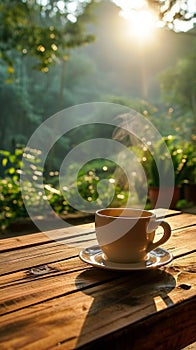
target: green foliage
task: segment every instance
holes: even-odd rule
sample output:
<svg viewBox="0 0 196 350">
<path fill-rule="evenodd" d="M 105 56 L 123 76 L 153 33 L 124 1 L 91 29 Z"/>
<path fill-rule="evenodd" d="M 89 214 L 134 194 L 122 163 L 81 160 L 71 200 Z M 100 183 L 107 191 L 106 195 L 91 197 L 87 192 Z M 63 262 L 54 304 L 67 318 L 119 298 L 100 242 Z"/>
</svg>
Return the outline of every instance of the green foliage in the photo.
<svg viewBox="0 0 196 350">
<path fill-rule="evenodd" d="M 56 57 L 63 57 L 66 50 L 92 42 L 95 36 L 86 33 L 86 23 L 91 20 L 90 10 L 94 2 L 85 1 L 76 3 L 76 9 L 73 13 L 70 8 L 70 1 L 65 0 L 63 8 L 58 6 L 60 2 L 49 0 L 43 4 L 39 1 L 24 0 L 8 0 L 4 1 L 0 0 L 0 46 L 1 58 L 8 64 L 10 73 L 14 72 L 13 66 L 15 65 L 15 50 L 22 56 L 29 55 L 36 58 L 36 62 L 35 67 L 47 73 L 49 65 L 55 62 Z"/>
<path fill-rule="evenodd" d="M 34 213 L 38 215 L 44 210 L 44 201 L 40 201 L 42 195 L 39 189 L 39 177 L 43 175 L 43 170 L 40 166 L 40 151 L 35 149 L 25 149 L 25 153 L 23 147 L 17 147 L 13 153 L 5 150 L 0 151 L 2 166 L 5 168 L 3 177 L 0 180 L 0 230 L 3 231 L 16 219 L 20 217 L 27 217 L 28 215 L 24 205 L 23 199 L 25 195 L 28 202 L 34 209 Z M 79 172 L 74 188 L 67 186 L 68 196 L 73 195 L 78 190 L 83 199 L 89 202 L 96 200 L 98 197 L 97 187 L 101 179 L 106 179 L 113 184 L 115 181 L 113 177 L 116 165 L 109 161 L 105 160 L 98 160 L 85 165 Z M 48 201 L 55 212 L 57 214 L 64 218 L 68 213 L 77 211 L 71 207 L 67 200 L 62 194 L 59 188 L 58 177 L 59 173 L 56 171 L 51 171 L 47 180 L 44 180 L 45 199 L 45 203 Z M 112 206 L 122 206 L 127 200 L 128 194 L 118 186 L 115 186 L 115 194 Z M 20 175 L 23 171 L 22 155 L 28 163 L 29 162 L 31 170 L 28 175 L 28 181 L 23 182 L 23 196 L 20 187 Z M 102 192 L 105 193 L 103 200 L 109 198 L 111 194 L 107 183 L 102 184 Z M 67 183 L 69 183 L 69 176 L 72 176 L 72 168 L 67 173 Z M 40 203 L 43 203 L 41 208 Z"/>
<path fill-rule="evenodd" d="M 195 81 L 196 71 L 196 66 L 195 64 L 196 56 L 194 55 L 189 56 L 189 57 L 178 60 L 175 66 L 167 69 L 161 73 L 159 75 L 160 84 L 163 95 L 166 101 L 168 101 L 180 107 L 184 112 L 191 111 L 194 116 L 196 109 L 196 85 Z"/>
<path fill-rule="evenodd" d="M 187 154 L 187 159 L 186 170 L 184 176 L 184 181 L 185 183 L 196 184 L 196 148 L 194 143 L 185 143 L 186 150 Z"/>
<path fill-rule="evenodd" d="M 126 205 L 129 195 L 127 188 L 122 185 L 123 172 L 114 162 L 104 159 L 98 159 L 90 161 L 81 168 L 73 186 L 73 168 L 78 164 L 72 164 L 71 168 L 67 170 L 65 182 L 68 185 L 64 187 L 64 194 L 61 193 L 58 179 L 59 175 L 58 171 L 50 171 L 46 181 L 44 178 L 44 185 L 45 197 L 43 202 L 42 194 L 39 190 L 39 178 L 43 176 L 43 170 L 40 166 L 40 151 L 35 149 L 25 149 L 20 146 L 15 149 L 12 153 L 6 150 L 0 150 L 1 164 L 4 169 L 4 173 L 0 180 L 0 230 L 3 231 L 15 220 L 20 217 L 27 217 L 28 215 L 23 202 L 23 196 L 27 196 L 28 202 L 34 209 L 35 215 L 40 215 L 45 206 L 45 203 L 49 202 L 55 213 L 63 218 L 68 214 L 77 211 L 69 203 L 69 197 L 74 195 L 78 191 L 83 200 L 92 203 L 97 200 L 101 206 L 103 201 L 107 201 L 113 197 L 111 204 L 112 207 Z M 168 136 L 154 148 L 160 162 L 159 168 L 167 178 L 167 155 L 159 152 L 162 150 L 162 142 L 166 142 L 172 158 L 175 174 L 175 181 L 177 186 L 185 182 L 195 182 L 196 157 L 194 145 L 188 142 L 181 144 L 176 137 Z M 146 172 L 149 184 L 155 186 L 159 185 L 159 178 L 155 161 L 152 154 L 145 148 L 132 147 L 133 151 L 137 153 Z M 22 184 L 24 189 L 22 197 L 20 186 L 20 174 L 24 171 L 22 157 L 30 164 L 30 170 L 28 176 L 28 181 Z M 132 198 L 132 205 L 138 204 L 138 200 L 143 200 L 143 194 L 142 184 L 136 181 L 136 190 L 138 193 L 138 198 Z M 101 185 L 101 193 L 104 195 L 100 198 L 99 193 L 100 187 Z"/>
<path fill-rule="evenodd" d="M 177 203 L 176 208 L 180 210 L 190 208 L 195 204 L 191 202 L 187 202 L 187 200 L 185 199 L 180 199 Z"/>
<path fill-rule="evenodd" d="M 19 176 L 21 164 L 21 160 L 22 150 L 18 148 L 12 155 L 9 151 L 4 150 L 0 151 L 0 155 L 2 156 L 2 166 L 5 167 L 5 177 L 0 179 L 0 229 L 3 230 L 13 221 L 18 217 L 22 216 L 26 216 L 26 213 L 21 196 L 19 181 Z"/>
<path fill-rule="evenodd" d="M 150 186 L 159 187 L 159 179 L 158 168 L 161 173 L 166 181 L 166 184 L 169 175 L 168 170 L 170 165 L 170 161 L 168 158 L 168 152 L 163 153 L 163 144 L 166 144 L 173 164 L 173 168 L 175 177 L 175 185 L 180 186 L 184 182 L 188 181 L 188 178 L 192 177 L 195 172 L 196 161 L 195 148 L 192 142 L 184 141 L 185 142 L 180 141 L 178 137 L 170 135 L 165 137 L 159 142 L 155 145 L 153 154 L 145 146 L 142 150 L 140 149 L 136 150 L 140 158 L 141 163 L 144 168 L 147 175 L 148 181 Z M 158 163 L 154 160 L 157 159 Z"/>
<path fill-rule="evenodd" d="M 25 208 L 20 187 L 20 175 L 23 169 L 22 155 L 28 163 L 29 162 L 31 170 L 28 175 L 28 180 L 23 185 L 25 190 L 23 195 L 28 196 L 29 203 L 35 208 L 35 214 L 39 215 L 41 210 L 45 208 L 40 208 L 40 200 L 41 194 L 38 189 L 39 184 L 38 183 L 38 178 L 42 176 L 43 170 L 39 165 L 40 161 L 39 157 L 40 151 L 33 149 L 28 149 L 25 154 L 23 147 L 17 147 L 13 153 L 5 150 L 1 150 L 0 153 L 2 157 L 2 166 L 5 168 L 3 177 L 0 180 L 0 228 L 3 232 L 16 218 L 23 217 L 27 217 L 28 214 Z M 46 198 L 57 213 L 61 213 L 67 206 L 67 204 L 57 190 L 51 186 L 46 184 L 45 186 Z M 32 186 L 33 181 L 37 186 Z"/>
<path fill-rule="evenodd" d="M 103 206 L 105 202 L 109 203 L 111 201 L 110 206 L 121 206 L 127 202 L 128 195 L 127 191 L 123 189 L 123 187 L 118 184 L 118 180 L 116 177 L 116 170 L 118 167 L 115 163 L 109 160 L 105 159 L 97 159 L 89 162 L 84 165 L 77 174 L 77 178 L 73 180 L 73 174 L 77 168 L 77 164 L 72 164 L 70 168 L 66 169 L 66 173 L 65 178 L 61 178 L 61 182 L 67 184 L 63 188 L 64 195 L 69 203 L 69 198 L 74 199 L 75 206 L 82 210 L 81 203 L 77 203 L 77 199 L 76 195 L 78 192 L 81 198 L 83 203 L 87 202 L 92 203 L 96 200 L 99 206 Z M 58 173 L 54 177 L 52 183 L 54 187 L 58 188 Z M 69 212 L 73 210 L 70 206 L 65 209 Z M 54 174 L 52 171 L 49 175 Z M 66 214 L 66 212 L 62 212 L 62 214 Z M 85 203 L 84 206 L 85 209 Z"/>
<path fill-rule="evenodd" d="M 0 147 L 13 150 L 17 142 L 26 144 L 29 138 L 37 127 L 48 117 L 65 108 L 81 103 L 96 101 L 112 101 L 108 95 L 114 94 L 113 102 L 127 105 L 141 113 L 151 120 L 163 135 L 168 135 L 175 132 L 188 139 L 194 121 L 191 110 L 184 112 L 177 106 L 167 107 L 162 102 L 157 106 L 157 102 L 159 98 L 159 89 L 155 86 L 157 95 L 151 94 L 151 84 L 155 76 L 155 72 L 162 68 L 164 64 L 154 66 L 153 59 L 146 56 L 146 78 L 149 83 L 149 89 L 148 93 L 149 101 L 142 101 L 138 99 L 141 94 L 140 69 L 134 43 L 130 43 L 130 50 L 118 46 L 118 41 L 112 33 L 112 26 L 108 27 L 108 21 L 101 22 L 100 28 L 93 26 L 93 31 L 97 32 L 99 40 L 95 45 L 65 50 L 60 49 L 62 56 L 56 57 L 58 52 L 54 51 L 53 58 L 56 64 L 50 67 L 47 75 L 31 68 L 41 62 L 35 57 L 14 49 L 10 49 L 6 52 L 13 56 L 15 73 L 12 66 L 0 65 L 0 103 L 1 107 L 0 130 Z M 42 9 L 34 9 L 36 16 L 41 11 L 46 11 L 46 6 L 50 19 L 41 16 L 41 25 L 50 28 L 51 21 L 55 21 L 55 25 L 51 25 L 50 33 L 53 37 L 53 28 L 64 27 L 62 21 L 52 16 L 52 8 L 56 6 L 56 0 L 47 5 Z M 192 45 L 187 38 L 186 45 L 183 40 L 178 42 L 178 36 L 173 42 L 178 46 L 171 56 L 173 61 L 175 55 L 181 54 L 180 44 L 182 52 Z M 24 3 L 25 8 L 27 1 L 0 1 L 0 5 L 15 8 L 17 4 Z M 87 2 L 79 2 L 77 10 L 78 15 L 86 14 L 80 6 L 86 6 Z M 105 8 L 100 11 L 98 20 L 102 19 Z M 152 106 L 151 100 L 156 98 L 156 106 Z M 122 53 L 118 56 L 117 65 L 115 58 L 116 52 Z M 16 25 L 13 20 L 12 26 L 17 25 L 17 13 L 16 15 Z M 170 36 L 167 46 L 171 48 Z M 151 51 L 151 56 L 156 57 L 155 52 Z M 165 49 L 161 49 L 158 54 L 161 55 Z M 114 15 L 118 16 L 117 8 Z M 31 5 L 38 3 L 30 1 Z M 101 36 L 104 31 L 104 41 Z M 100 45 L 106 49 L 100 50 Z M 12 15 L 7 11 L 6 16 Z M 26 17 L 21 15 L 23 19 L 22 24 Z M 58 18 L 58 11 L 54 10 L 56 14 Z M 39 52 L 40 59 L 43 53 Z M 83 16 L 82 22 L 86 23 Z M 166 36 L 164 42 L 168 42 Z M 73 28 L 76 23 L 72 22 Z M 14 35 L 15 29 L 11 33 Z M 112 41 L 112 46 L 108 45 Z M 128 57 L 132 57 L 131 61 Z"/>
<path fill-rule="evenodd" d="M 15 180 L 8 177 L 4 178 L 6 179 L 0 179 L 0 228 L 3 232 L 8 226 L 12 222 L 17 218 L 21 216 L 26 216 L 26 214 L 21 196 L 20 185 L 19 187 L 19 182 Z"/>
<path fill-rule="evenodd" d="M 184 0 L 179 2 L 178 0 L 166 0 L 168 1 L 160 0 L 146 0 L 150 7 L 151 6 L 153 10 L 157 12 L 158 17 L 159 21 L 160 21 L 169 29 L 175 30 L 176 28 L 176 24 L 179 21 L 191 22 L 195 17 L 195 13 L 191 7 L 188 0 Z"/>
<path fill-rule="evenodd" d="M 115 206 L 115 203 L 118 203 L 118 206 L 122 206 L 122 204 L 126 203 L 127 195 L 126 191 L 123 191 L 121 187 L 116 183 L 115 174 L 116 168 L 117 170 L 117 165 L 113 162 L 109 160 L 103 159 L 97 159 L 99 160 L 94 160 L 86 164 L 79 172 L 77 182 L 78 190 L 81 196 L 86 200 L 90 202 L 97 200 L 99 201 L 99 205 L 101 205 L 98 189 L 99 182 L 103 179 L 108 181 L 101 183 L 102 189 L 102 193 L 104 193 L 104 197 L 102 197 L 102 201 L 108 198 L 111 198 L 112 190 L 109 185 L 112 184 L 115 188 L 115 192 L 114 197 L 112 201 L 111 206 Z"/>
</svg>

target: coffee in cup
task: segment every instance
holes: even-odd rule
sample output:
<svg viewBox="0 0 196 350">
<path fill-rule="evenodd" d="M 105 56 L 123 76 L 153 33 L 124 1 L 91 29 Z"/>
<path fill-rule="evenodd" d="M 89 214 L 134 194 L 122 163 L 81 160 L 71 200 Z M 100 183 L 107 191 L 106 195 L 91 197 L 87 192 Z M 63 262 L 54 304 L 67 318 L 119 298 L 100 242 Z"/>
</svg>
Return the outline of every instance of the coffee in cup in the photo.
<svg viewBox="0 0 196 350">
<path fill-rule="evenodd" d="M 164 243 L 171 237 L 171 227 L 167 222 L 156 219 L 156 215 L 146 210 L 127 208 L 108 208 L 103 209 L 97 210 L 95 214 L 95 220 L 96 236 L 98 243 L 104 254 L 104 258 L 114 262 L 123 263 L 136 263 L 143 262 L 148 259 L 148 253 L 150 252 Z M 162 226 L 163 230 L 162 236 L 158 241 L 154 242 L 155 232 L 159 226 Z"/>
</svg>

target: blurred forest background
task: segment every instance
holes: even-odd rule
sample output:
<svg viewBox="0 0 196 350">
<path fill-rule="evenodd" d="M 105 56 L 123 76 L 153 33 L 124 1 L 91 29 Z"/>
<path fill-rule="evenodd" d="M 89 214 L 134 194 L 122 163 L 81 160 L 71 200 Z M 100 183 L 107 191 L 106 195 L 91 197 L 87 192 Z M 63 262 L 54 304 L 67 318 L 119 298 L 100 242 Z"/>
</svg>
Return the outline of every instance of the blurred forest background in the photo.
<svg viewBox="0 0 196 350">
<path fill-rule="evenodd" d="M 1 191 L 2 222 L 4 227 L 9 217 L 23 216 L 16 209 L 19 204 L 19 199 L 14 197 L 11 209 L 9 190 L 5 191 L 5 178 L 9 177 L 9 181 L 13 181 L 12 186 L 18 182 L 17 171 L 20 167 L 18 160 L 21 156 L 20 150 L 28 141 L 31 135 L 42 122 L 60 110 L 77 104 L 93 102 L 112 102 L 125 105 L 138 111 L 150 120 L 165 138 L 169 135 L 176 136 L 180 145 L 186 142 L 195 146 L 196 104 L 196 67 L 195 63 L 196 53 L 196 31 L 194 27 L 186 32 L 181 31 L 177 32 L 166 27 L 154 29 L 153 37 L 142 42 L 132 34 L 124 17 L 119 15 L 120 9 L 113 1 L 96 1 L 88 2 L 84 12 L 78 13 L 78 20 L 69 14 L 70 21 L 64 23 L 62 19 L 62 13 L 53 16 L 56 6 L 61 6 L 69 1 L 49 1 L 50 5 L 42 18 L 41 9 L 47 1 L 31 1 L 31 8 L 34 8 L 33 18 L 34 22 L 44 21 L 50 35 L 47 38 L 44 31 L 33 32 L 33 27 L 26 25 L 23 11 L 23 7 L 26 1 L 0 1 L 0 47 L 1 51 L 0 62 L 0 138 L 1 160 L 0 175 L 2 180 Z M 70 143 L 77 143 L 78 133 L 68 138 L 63 138 L 60 146 L 59 153 L 66 152 L 70 147 Z M 50 164 L 47 176 L 53 172 L 58 171 L 58 152 Z M 68 33 L 66 39 L 66 45 L 60 45 L 63 41 L 61 35 L 61 30 L 66 23 Z M 8 10 L 16 5 L 16 11 L 13 16 Z M 24 32 L 19 33 L 24 24 Z M 16 213 L 10 216 L 15 209 Z"/>
</svg>

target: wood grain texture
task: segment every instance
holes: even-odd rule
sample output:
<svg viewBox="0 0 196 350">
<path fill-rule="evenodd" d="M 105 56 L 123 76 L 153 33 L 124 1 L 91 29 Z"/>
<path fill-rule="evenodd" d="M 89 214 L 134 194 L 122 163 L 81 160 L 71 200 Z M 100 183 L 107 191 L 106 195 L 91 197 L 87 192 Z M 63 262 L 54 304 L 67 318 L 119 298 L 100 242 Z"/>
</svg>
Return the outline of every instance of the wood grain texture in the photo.
<svg viewBox="0 0 196 350">
<path fill-rule="evenodd" d="M 57 230 L 52 230 L 45 233 L 38 233 L 10 238 L 0 239 L 0 252 L 25 247 L 35 246 L 47 243 L 51 243 L 53 240 L 59 242 L 63 241 L 69 237 L 76 237 L 79 235 L 85 235 L 89 232 L 94 232 L 95 228 L 95 223 L 88 223 L 90 224 L 81 225 L 63 229 Z M 169 209 L 168 216 L 163 219 L 167 221 L 171 226 L 172 230 L 189 226 L 196 225 L 196 215 L 185 213 L 180 213 Z"/>
<path fill-rule="evenodd" d="M 104 336 L 85 345 L 78 346 L 77 349 L 84 350 L 93 349 L 98 350 L 102 348 L 111 348 L 115 350 L 123 349 L 128 350 L 153 350 L 151 349 L 163 350 L 167 349 L 172 350 L 179 350 L 196 340 L 196 328 L 195 324 L 196 320 L 195 314 L 196 304 L 196 298 L 194 297 L 191 299 L 184 302 L 179 306 L 175 306 L 171 309 L 162 311 L 156 319 L 152 316 L 147 317 L 141 322 L 137 322 L 132 326 L 123 327 L 117 331 L 112 333 L 108 336 Z M 67 344 L 64 343 L 61 349 L 67 349 Z"/>
<path fill-rule="evenodd" d="M 88 224 L 76 226 L 72 226 L 67 228 L 56 230 L 52 230 L 47 232 L 35 233 L 27 235 L 14 237 L 10 238 L 1 239 L 0 242 L 0 252 L 24 247 L 28 246 L 28 247 L 32 246 L 39 245 L 46 243 L 49 243 L 53 241 L 58 241 L 56 242 L 63 240 L 68 237 L 86 234 L 89 232 L 94 231 L 95 227 L 95 223 L 90 223 Z"/>
<path fill-rule="evenodd" d="M 174 254 L 174 258 L 171 263 L 158 269 L 146 271 L 118 272 L 98 269 L 86 264 L 79 259 L 78 254 L 80 247 L 74 246 L 77 240 L 85 244 L 95 244 L 95 234 L 92 232 L 88 234 L 79 227 L 71 232 L 67 231 L 70 236 L 69 245 L 62 244 L 64 241 L 63 232 L 57 232 L 61 240 L 45 239 L 41 233 L 30 235 L 29 245 L 27 236 L 22 237 L 18 245 L 14 247 L 15 240 L 10 239 L 6 249 L 4 244 L 1 254 L 0 265 L 1 274 L 0 279 L 0 349 L 51 349 L 55 348 L 66 349 L 80 348 L 87 349 L 111 348 L 116 349 L 166 349 L 177 350 L 196 341 L 195 287 L 196 289 L 195 216 L 190 214 L 173 213 L 166 219 L 173 227 L 172 237 L 163 246 Z M 92 226 L 85 225 L 84 230 L 93 230 Z"/>
<path fill-rule="evenodd" d="M 195 225 L 196 227 L 196 215 L 194 215 L 187 213 L 183 213 L 177 216 L 172 216 L 164 219 L 170 224 L 170 225 L 173 231 L 177 229 Z"/>
<path fill-rule="evenodd" d="M 2 350 L 4 345 L 16 348 L 25 348 L 25 344 L 31 343 L 32 348 L 39 345 L 39 349 L 47 349 L 48 345 L 54 346 L 58 343 L 67 343 L 67 348 L 72 348 L 98 338 L 139 321 L 141 317 L 147 317 L 156 312 L 158 305 L 156 301 L 158 297 L 162 300 L 162 310 L 172 307 L 181 301 L 185 301 L 195 296 L 195 270 L 189 271 L 189 266 L 194 265 L 195 257 L 192 253 L 186 262 L 186 257 L 175 260 L 171 266 L 156 270 L 138 273 L 138 272 L 115 274 L 108 271 L 91 268 L 81 272 L 73 273 L 68 274 L 61 287 L 65 291 L 58 296 L 41 304 L 39 301 L 31 306 L 22 308 L 17 311 L 1 316 L 0 323 L 0 346 Z M 27 290 L 33 295 L 34 291 L 38 288 L 38 292 L 43 292 L 40 280 L 40 287 L 32 288 L 28 287 Z M 54 291 L 59 288 L 58 282 L 54 283 Z M 20 294 L 15 302 L 20 301 Z M 173 323 L 177 322 L 173 316 Z M 13 333 L 10 338 L 9 331 Z M 53 288 L 49 283 L 50 290 Z M 188 285 L 188 289 L 183 287 Z M 21 299 L 26 297 L 21 295 Z"/>
<path fill-rule="evenodd" d="M 59 261 L 77 256 L 79 252 L 83 247 L 91 245 L 96 244 L 95 233 L 91 233 L 86 236 L 85 234 L 79 239 L 79 243 L 74 242 L 74 237 L 69 240 L 69 244 L 65 244 L 53 241 L 48 243 L 36 246 L 24 247 L 18 249 L 14 249 L 7 251 L 1 252 L 0 267 L 0 274 L 4 274 L 25 269 L 30 269 L 31 267 L 50 263 Z M 171 237 L 168 242 L 167 242 L 162 246 L 169 250 L 175 256 L 177 256 L 193 250 L 195 247 L 193 239 L 195 236 L 195 227 L 191 226 L 183 229 L 174 230 Z"/>
</svg>

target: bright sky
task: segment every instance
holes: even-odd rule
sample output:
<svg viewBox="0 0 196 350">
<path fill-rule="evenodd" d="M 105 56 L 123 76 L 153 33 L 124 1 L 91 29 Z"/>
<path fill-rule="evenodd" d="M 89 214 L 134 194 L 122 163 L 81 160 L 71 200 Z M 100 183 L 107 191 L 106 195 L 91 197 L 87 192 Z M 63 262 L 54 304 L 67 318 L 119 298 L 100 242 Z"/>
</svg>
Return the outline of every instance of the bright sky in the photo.
<svg viewBox="0 0 196 350">
<path fill-rule="evenodd" d="M 150 38 L 153 34 L 153 30 L 157 27 L 163 27 L 163 23 L 158 22 L 156 14 L 151 10 L 149 8 L 145 0 L 111 0 L 112 2 L 121 7 L 120 15 L 126 19 L 129 24 L 128 26 L 131 34 L 135 36 L 138 39 L 145 39 Z M 76 17 L 74 16 L 77 6 L 79 2 L 90 2 L 90 0 L 73 0 L 66 4 L 67 7 L 70 12 L 68 19 L 73 22 L 76 22 Z M 187 23 L 179 20 L 175 20 L 175 31 L 187 31 L 191 29 L 196 22 L 194 19 Z M 196 13 L 196 0 L 188 0 L 188 10 L 192 13 Z M 174 5 L 177 8 L 186 9 L 186 5 L 185 5 L 183 0 L 179 0 L 179 4 Z M 59 0 L 57 3 L 58 8 L 63 11 L 65 4 L 64 0 Z M 37 0 L 43 5 L 47 4 L 48 0 Z M 168 21 L 171 17 L 172 14 L 168 16 Z"/>
<path fill-rule="evenodd" d="M 143 37 L 144 38 L 150 37 L 153 33 L 153 29 L 156 27 L 163 27 L 163 23 L 159 22 L 158 21 L 155 13 L 150 10 L 145 0 L 112 0 L 114 3 L 122 8 L 120 15 L 130 22 L 130 29 L 135 36 L 139 38 Z M 179 20 L 175 20 L 175 31 L 187 31 L 191 29 L 196 21 L 193 19 L 187 23 Z M 188 8 L 191 14 L 196 12 L 196 0 L 188 0 Z M 182 1 L 179 1 L 182 9 L 186 8 Z M 176 9 L 178 9 L 180 5 L 176 5 Z M 172 15 L 168 16 L 168 20 L 172 17 L 170 16 Z"/>
</svg>

